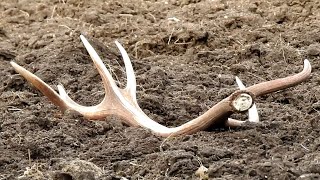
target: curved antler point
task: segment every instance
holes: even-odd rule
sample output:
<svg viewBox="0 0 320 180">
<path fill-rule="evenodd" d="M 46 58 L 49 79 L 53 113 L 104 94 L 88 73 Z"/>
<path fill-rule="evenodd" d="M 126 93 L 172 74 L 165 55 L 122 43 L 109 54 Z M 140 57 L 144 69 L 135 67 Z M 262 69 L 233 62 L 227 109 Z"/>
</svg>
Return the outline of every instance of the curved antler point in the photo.
<svg viewBox="0 0 320 180">
<path fill-rule="evenodd" d="M 304 62 L 304 70 L 308 68 L 310 69 L 311 72 L 311 64 L 309 60 L 307 59 L 305 59 Z"/>
</svg>

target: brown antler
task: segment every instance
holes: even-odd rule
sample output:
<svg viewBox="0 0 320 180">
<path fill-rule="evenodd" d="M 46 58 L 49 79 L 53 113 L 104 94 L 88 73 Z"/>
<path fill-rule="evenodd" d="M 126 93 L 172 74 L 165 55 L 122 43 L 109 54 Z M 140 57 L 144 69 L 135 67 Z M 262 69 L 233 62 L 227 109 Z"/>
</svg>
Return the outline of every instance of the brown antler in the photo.
<svg viewBox="0 0 320 180">
<path fill-rule="evenodd" d="M 304 68 L 302 72 L 289 77 L 261 83 L 246 88 L 242 87 L 241 90 L 235 92 L 215 105 L 202 115 L 178 127 L 166 127 L 152 120 L 142 111 L 137 102 L 136 97 L 136 80 L 130 59 L 125 50 L 117 41 L 115 42 L 123 57 L 126 69 L 127 81 L 126 87 L 123 89 L 118 88 L 111 75 L 96 52 L 83 35 L 79 36 L 91 57 L 102 78 L 105 90 L 105 96 L 102 102 L 95 106 L 83 106 L 78 104 L 71 99 L 61 85 L 58 85 L 59 94 L 39 78 L 24 68 L 13 62 L 10 63 L 18 73 L 19 73 L 38 89 L 63 111 L 69 110 L 73 110 L 78 112 L 88 119 L 102 119 L 110 115 L 115 115 L 120 117 L 126 124 L 133 126 L 140 126 L 149 129 L 155 134 L 166 137 L 193 133 L 207 128 L 213 124 L 222 123 L 233 113 L 247 111 L 253 105 L 254 97 L 280 90 L 293 86 L 307 79 L 311 73 L 311 66 L 308 60 L 304 60 Z M 229 118 L 225 123 L 228 126 L 240 126 L 244 121 L 240 121 Z"/>
</svg>

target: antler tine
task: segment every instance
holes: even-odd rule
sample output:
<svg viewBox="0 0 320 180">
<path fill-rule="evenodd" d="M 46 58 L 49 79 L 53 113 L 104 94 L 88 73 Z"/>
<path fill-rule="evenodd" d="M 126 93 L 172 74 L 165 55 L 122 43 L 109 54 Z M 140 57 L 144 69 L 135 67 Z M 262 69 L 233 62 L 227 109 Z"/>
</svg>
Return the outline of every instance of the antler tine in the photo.
<svg viewBox="0 0 320 180">
<path fill-rule="evenodd" d="M 63 99 L 64 102 L 68 105 L 69 109 L 71 109 L 78 110 L 83 109 L 84 106 L 82 106 L 72 100 L 68 95 L 64 88 L 60 83 L 58 86 L 57 84 L 59 94 L 61 99 Z"/>
<path fill-rule="evenodd" d="M 127 90 L 133 101 L 137 104 L 136 97 L 136 79 L 135 74 L 133 69 L 132 64 L 128 55 L 126 51 L 121 44 L 117 41 L 115 41 L 115 43 L 119 50 L 123 58 L 125 66 L 127 79 L 127 83 L 125 89 L 126 90 Z"/>
<path fill-rule="evenodd" d="M 310 62 L 306 59 L 304 61 L 304 67 L 302 71 L 301 72 L 294 75 L 283 78 L 273 80 L 256 84 L 246 88 L 245 90 L 247 90 L 251 92 L 256 96 L 259 96 L 273 92 L 291 87 L 300 83 L 304 81 L 309 78 L 312 69 L 311 66 Z"/>
<path fill-rule="evenodd" d="M 232 118 L 228 118 L 225 123 L 224 125 L 227 127 L 233 128 L 241 126 L 242 124 L 246 122 L 246 121 L 237 120 Z"/>
<path fill-rule="evenodd" d="M 68 107 L 68 106 L 64 100 L 60 97 L 58 93 L 47 84 L 35 75 L 33 74 L 29 71 L 12 61 L 10 63 L 16 71 L 17 72 L 21 75 L 29 82 L 34 86 L 52 102 L 62 110 L 60 111 L 64 111 L 69 108 Z"/>
<path fill-rule="evenodd" d="M 93 106 L 83 106 L 78 104 L 71 99 L 67 94 L 62 85 L 58 85 L 58 90 L 60 94 L 59 94 L 47 84 L 38 77 L 32 73 L 16 63 L 11 61 L 10 63 L 16 71 L 35 87 L 52 102 L 57 106 L 59 107 L 62 112 L 64 112 L 69 109 L 69 110 L 73 110 L 78 112 L 88 118 L 93 119 L 101 118 L 101 116 L 107 116 L 104 114 L 100 112 L 104 110 L 105 109 L 110 109 L 111 105 L 103 107 L 105 104 L 103 100 L 99 105 Z"/>
<path fill-rule="evenodd" d="M 106 93 L 106 96 L 110 95 L 107 93 L 111 93 L 115 91 L 118 91 L 118 88 L 112 76 L 105 66 L 103 62 L 97 53 L 88 41 L 83 35 L 80 35 L 81 40 L 86 49 L 94 63 L 102 79 Z"/>
</svg>

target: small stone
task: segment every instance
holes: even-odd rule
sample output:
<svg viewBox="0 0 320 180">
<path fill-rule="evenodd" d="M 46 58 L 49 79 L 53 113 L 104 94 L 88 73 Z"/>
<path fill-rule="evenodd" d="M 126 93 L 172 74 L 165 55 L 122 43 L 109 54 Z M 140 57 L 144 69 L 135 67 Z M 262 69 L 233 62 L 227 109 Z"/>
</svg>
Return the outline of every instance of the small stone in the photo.
<svg viewBox="0 0 320 180">
<path fill-rule="evenodd" d="M 78 159 L 72 160 L 71 161 L 62 159 L 60 162 L 58 162 L 57 166 L 59 170 L 58 171 L 54 171 L 53 174 L 54 180 L 63 179 L 84 180 L 95 180 L 99 178 L 99 177 L 103 175 L 103 170 L 99 167 L 93 163 L 88 161 Z"/>
<path fill-rule="evenodd" d="M 208 178 L 208 168 L 204 167 L 206 166 L 201 165 L 195 173 L 195 175 L 199 177 L 200 180 L 207 180 Z"/>
<path fill-rule="evenodd" d="M 318 43 L 314 44 L 311 44 L 307 49 L 307 54 L 311 56 L 316 56 L 320 55 L 320 44 Z"/>
</svg>

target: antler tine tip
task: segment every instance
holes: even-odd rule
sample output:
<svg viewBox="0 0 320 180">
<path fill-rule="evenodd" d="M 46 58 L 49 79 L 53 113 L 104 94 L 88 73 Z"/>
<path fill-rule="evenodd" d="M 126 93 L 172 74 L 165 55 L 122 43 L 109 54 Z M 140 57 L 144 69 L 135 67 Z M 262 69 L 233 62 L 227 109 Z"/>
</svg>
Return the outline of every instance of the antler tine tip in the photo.
<svg viewBox="0 0 320 180">
<path fill-rule="evenodd" d="M 66 90 L 65 90 L 63 85 L 59 83 L 59 85 L 57 85 L 58 91 L 61 98 L 64 99 L 68 96 Z"/>
<path fill-rule="evenodd" d="M 86 36 L 80 35 L 80 38 L 83 43 L 87 42 L 87 39 L 84 37 Z"/>
<path fill-rule="evenodd" d="M 26 70 L 26 69 L 13 61 L 10 61 L 11 66 L 15 69 L 15 71 L 19 73 L 20 74 L 28 70 Z"/>
<path fill-rule="evenodd" d="M 10 64 L 15 68 L 19 66 L 18 64 L 13 61 L 10 61 Z"/>
<path fill-rule="evenodd" d="M 122 45 L 118 40 L 116 40 L 114 41 L 120 52 L 124 59 L 128 56 L 126 51 Z"/>
<path fill-rule="evenodd" d="M 240 90 L 241 90 L 245 89 L 245 87 L 242 81 L 241 81 L 239 77 L 235 76 L 236 82 Z"/>
<path fill-rule="evenodd" d="M 307 59 L 305 59 L 304 62 L 304 66 L 311 66 L 310 61 Z"/>
<path fill-rule="evenodd" d="M 311 73 L 312 69 L 310 61 L 307 59 L 305 59 L 304 62 L 304 66 L 303 71 L 308 72 L 306 73 Z"/>
</svg>

